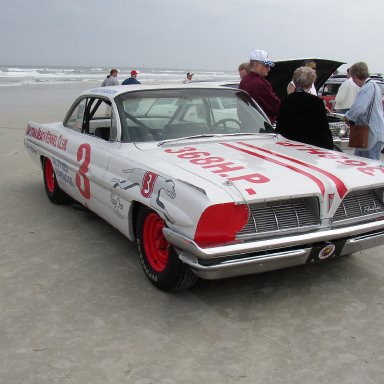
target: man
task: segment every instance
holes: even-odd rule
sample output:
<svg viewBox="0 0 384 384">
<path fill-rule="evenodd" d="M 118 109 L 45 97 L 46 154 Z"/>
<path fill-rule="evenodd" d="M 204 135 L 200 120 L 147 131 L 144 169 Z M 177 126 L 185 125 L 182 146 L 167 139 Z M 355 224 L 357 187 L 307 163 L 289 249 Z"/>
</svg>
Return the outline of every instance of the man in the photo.
<svg viewBox="0 0 384 384">
<path fill-rule="evenodd" d="M 192 78 L 194 74 L 190 72 L 188 72 L 185 79 L 183 80 L 183 84 L 186 84 L 192 81 Z"/>
<path fill-rule="evenodd" d="M 238 70 L 239 76 L 241 80 L 250 72 L 250 64 L 247 62 L 239 65 Z"/>
<path fill-rule="evenodd" d="M 119 85 L 119 82 L 116 77 L 117 77 L 118 71 L 118 70 L 114 68 L 110 70 L 110 74 L 104 79 L 101 85 L 101 87 L 110 86 L 114 86 Z"/>
<path fill-rule="evenodd" d="M 247 92 L 260 106 L 266 114 L 272 123 L 274 123 L 280 107 L 280 100 L 273 90 L 272 86 L 266 78 L 271 68 L 275 65 L 271 60 L 269 60 L 267 52 L 260 49 L 255 49 L 250 56 L 250 72 L 241 80 L 239 88 Z"/>
<path fill-rule="evenodd" d="M 366 63 L 362 62 L 354 63 L 350 68 L 350 75 L 353 81 L 360 89 L 353 104 L 345 116 L 346 123 L 350 125 L 368 125 L 369 129 L 367 148 L 355 148 L 354 155 L 372 159 L 379 160 L 381 147 L 384 141 L 384 120 L 381 96 L 381 91 L 378 85 L 370 79 L 368 67 Z"/>
<path fill-rule="evenodd" d="M 138 71 L 134 70 L 133 70 L 129 73 L 131 74 L 130 78 L 125 79 L 122 83 L 122 85 L 140 84 L 141 84 L 136 78 L 139 73 Z"/>
<path fill-rule="evenodd" d="M 335 106 L 334 108 L 336 112 L 344 114 L 349 110 L 355 100 L 360 88 L 355 84 L 350 76 L 350 67 L 347 70 L 347 79 L 342 83 L 337 92 L 335 99 Z"/>
</svg>

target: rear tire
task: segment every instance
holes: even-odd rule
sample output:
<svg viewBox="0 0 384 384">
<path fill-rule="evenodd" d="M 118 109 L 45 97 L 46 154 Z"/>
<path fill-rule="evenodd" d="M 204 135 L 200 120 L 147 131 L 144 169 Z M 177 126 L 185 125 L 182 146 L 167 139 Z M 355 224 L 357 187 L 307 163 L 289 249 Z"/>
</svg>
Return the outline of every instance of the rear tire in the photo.
<svg viewBox="0 0 384 384">
<path fill-rule="evenodd" d="M 194 285 L 198 278 L 185 264 L 181 262 L 174 248 L 166 240 L 163 234 L 162 230 L 166 225 L 163 219 L 155 212 L 146 207 L 142 207 L 139 211 L 136 226 L 136 242 L 141 263 L 144 271 L 148 279 L 159 289 L 165 291 L 179 291 L 187 289 Z"/>
<path fill-rule="evenodd" d="M 51 160 L 48 158 L 44 158 L 43 163 L 43 170 L 45 190 L 48 197 L 50 201 L 56 204 L 65 204 L 70 201 L 70 197 L 63 191 L 62 191 L 58 185 L 55 173 L 52 164 Z"/>
</svg>

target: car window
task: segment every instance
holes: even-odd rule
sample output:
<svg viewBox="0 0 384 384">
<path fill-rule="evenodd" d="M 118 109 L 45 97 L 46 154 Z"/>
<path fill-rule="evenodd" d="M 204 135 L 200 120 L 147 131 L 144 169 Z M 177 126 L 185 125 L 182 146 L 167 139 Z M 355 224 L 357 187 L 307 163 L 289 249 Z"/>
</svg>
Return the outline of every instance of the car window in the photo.
<svg viewBox="0 0 384 384">
<path fill-rule="evenodd" d="M 244 132 L 251 132 L 258 133 L 264 131 L 266 121 L 255 104 L 246 93 L 233 89 L 221 87 L 216 89 L 196 89 L 154 90 L 131 92 L 119 95 L 116 99 L 116 103 L 119 114 L 122 130 L 122 141 L 145 141 L 162 140 L 204 134 L 222 134 Z"/>
<path fill-rule="evenodd" d="M 84 97 L 76 102 L 70 111 L 70 112 L 64 121 L 64 125 L 81 133 L 93 135 L 104 140 L 115 140 L 116 138 L 117 129 L 116 120 L 109 100 L 107 99 L 92 97 Z"/>
</svg>

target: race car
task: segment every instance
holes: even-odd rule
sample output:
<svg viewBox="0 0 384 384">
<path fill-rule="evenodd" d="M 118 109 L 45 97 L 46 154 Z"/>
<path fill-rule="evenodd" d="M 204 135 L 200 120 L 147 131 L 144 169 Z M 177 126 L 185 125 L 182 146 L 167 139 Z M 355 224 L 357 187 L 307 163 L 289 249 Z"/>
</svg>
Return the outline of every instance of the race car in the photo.
<svg viewBox="0 0 384 384">
<path fill-rule="evenodd" d="M 284 139 L 275 133 L 263 113 L 247 93 L 234 88 L 199 84 L 182 85 L 143 85 L 96 88 L 83 92 L 73 103 L 63 121 L 47 124 L 28 122 L 25 134 L 25 147 L 31 157 L 42 170 L 46 194 L 51 202 L 61 204 L 73 201 L 98 215 L 120 231 L 130 240 L 136 242 L 140 262 L 148 279 L 162 291 L 175 291 L 190 288 L 198 278 L 215 279 L 251 274 L 309 263 L 318 263 L 384 244 L 384 169 L 379 162 Z"/>
</svg>

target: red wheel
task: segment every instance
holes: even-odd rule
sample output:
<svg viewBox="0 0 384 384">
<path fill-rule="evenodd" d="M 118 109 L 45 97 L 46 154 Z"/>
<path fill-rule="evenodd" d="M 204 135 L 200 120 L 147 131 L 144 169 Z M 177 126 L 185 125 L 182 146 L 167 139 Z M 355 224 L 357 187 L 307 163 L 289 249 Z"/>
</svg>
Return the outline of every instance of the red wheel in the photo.
<svg viewBox="0 0 384 384">
<path fill-rule="evenodd" d="M 146 240 L 144 244 L 144 248 L 149 262 L 152 268 L 157 272 L 163 272 L 168 262 L 169 256 L 169 245 L 164 236 L 162 230 L 165 225 L 164 221 L 155 213 L 150 213 L 145 219 L 143 227 L 144 237 Z"/>
<path fill-rule="evenodd" d="M 139 211 L 136 223 L 136 241 L 142 266 L 146 275 L 151 282 L 160 289 L 166 291 L 178 291 L 189 288 L 197 281 L 197 277 L 185 264 L 181 262 L 173 246 L 168 243 L 163 234 L 163 229 L 166 225 L 163 219 L 155 212 L 146 207 L 142 207 Z"/>
<path fill-rule="evenodd" d="M 44 174 L 46 187 L 48 191 L 48 192 L 53 193 L 55 189 L 55 184 L 56 184 L 54 172 L 52 164 L 50 160 L 48 159 L 46 159 L 44 165 L 45 163 L 44 170 Z"/>
<path fill-rule="evenodd" d="M 70 199 L 68 195 L 63 191 L 59 187 L 57 182 L 55 173 L 52 164 L 51 160 L 48 158 L 44 158 L 43 163 L 43 168 L 44 182 L 46 193 L 50 201 L 56 204 L 63 204 L 67 203 Z"/>
</svg>

